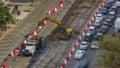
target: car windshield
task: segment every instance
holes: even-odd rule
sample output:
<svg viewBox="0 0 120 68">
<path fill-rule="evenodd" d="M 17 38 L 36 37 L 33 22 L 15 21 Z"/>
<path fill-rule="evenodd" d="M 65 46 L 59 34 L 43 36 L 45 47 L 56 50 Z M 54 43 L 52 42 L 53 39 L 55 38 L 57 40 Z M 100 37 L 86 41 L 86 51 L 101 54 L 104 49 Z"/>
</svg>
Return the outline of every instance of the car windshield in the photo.
<svg viewBox="0 0 120 68">
<path fill-rule="evenodd" d="M 88 43 L 86 42 L 82 42 L 82 45 L 86 45 Z"/>
<path fill-rule="evenodd" d="M 115 13 L 115 11 L 110 11 L 109 13 L 110 15 L 114 15 Z"/>
<path fill-rule="evenodd" d="M 102 29 L 106 29 L 108 27 L 106 26 L 102 26 Z"/>
<path fill-rule="evenodd" d="M 89 37 L 91 34 L 92 33 L 86 33 L 86 37 Z"/>
<path fill-rule="evenodd" d="M 102 33 L 97 33 L 97 36 L 102 36 L 104 34 Z"/>
<path fill-rule="evenodd" d="M 110 22 L 105 21 L 104 24 L 108 24 Z"/>
<path fill-rule="evenodd" d="M 102 17 L 102 14 L 98 14 L 97 17 Z"/>
<path fill-rule="evenodd" d="M 107 22 L 111 21 L 111 19 L 106 19 Z"/>
<path fill-rule="evenodd" d="M 90 26 L 89 29 L 91 31 L 92 31 L 96 28 L 94 26 Z"/>
<path fill-rule="evenodd" d="M 93 23 L 99 23 L 99 21 L 97 20 Z"/>
<path fill-rule="evenodd" d="M 103 17 L 101 16 L 96 16 L 99 17 Z"/>
</svg>

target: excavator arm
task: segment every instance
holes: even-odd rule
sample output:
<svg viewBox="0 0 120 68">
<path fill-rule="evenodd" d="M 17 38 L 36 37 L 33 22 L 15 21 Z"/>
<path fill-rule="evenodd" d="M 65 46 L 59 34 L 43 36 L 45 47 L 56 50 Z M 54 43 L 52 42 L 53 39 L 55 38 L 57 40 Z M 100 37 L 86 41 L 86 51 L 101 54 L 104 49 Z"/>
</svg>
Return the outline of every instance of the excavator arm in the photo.
<svg viewBox="0 0 120 68">
<path fill-rule="evenodd" d="M 46 20 L 48 20 L 60 26 L 62 25 L 62 22 L 56 20 L 50 17 L 46 17 L 44 18 L 40 21 L 38 23 L 38 25 L 44 24 L 42 23 Z"/>
<path fill-rule="evenodd" d="M 38 23 L 39 26 L 43 24 L 45 20 L 46 21 L 47 20 L 52 22 L 58 25 L 59 26 L 61 26 L 59 30 L 59 32 L 60 32 L 69 37 L 70 37 L 72 33 L 72 29 L 68 27 L 66 29 L 66 26 L 63 26 L 63 23 L 54 19 L 50 17 L 46 17 L 44 18 L 40 21 Z"/>
</svg>

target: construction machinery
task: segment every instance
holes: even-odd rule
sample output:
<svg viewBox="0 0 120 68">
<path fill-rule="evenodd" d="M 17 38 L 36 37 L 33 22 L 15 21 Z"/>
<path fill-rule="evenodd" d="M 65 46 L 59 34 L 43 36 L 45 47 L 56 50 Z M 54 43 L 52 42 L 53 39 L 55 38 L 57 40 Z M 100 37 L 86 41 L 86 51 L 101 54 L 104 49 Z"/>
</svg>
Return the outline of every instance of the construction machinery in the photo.
<svg viewBox="0 0 120 68">
<path fill-rule="evenodd" d="M 27 41 L 23 50 L 22 51 L 23 54 L 26 55 L 32 55 L 33 56 L 36 50 L 36 44 L 35 40 L 33 41 Z"/>
<path fill-rule="evenodd" d="M 28 55 L 32 55 L 33 56 L 36 51 L 39 51 L 42 45 L 42 42 L 41 37 L 40 37 L 36 35 L 36 36 L 29 38 L 31 39 L 26 40 L 26 43 L 24 48 L 22 48 L 22 52 L 24 56 Z"/>
<path fill-rule="evenodd" d="M 72 34 L 72 29 L 69 27 L 63 26 L 63 23 L 54 19 L 50 17 L 46 17 L 44 18 L 40 21 L 38 23 L 39 26 L 43 24 L 44 21 L 48 21 L 47 20 L 52 22 L 58 25 L 59 27 L 58 32 L 59 30 L 59 36 L 61 37 L 65 36 L 64 37 L 70 38 Z"/>
</svg>

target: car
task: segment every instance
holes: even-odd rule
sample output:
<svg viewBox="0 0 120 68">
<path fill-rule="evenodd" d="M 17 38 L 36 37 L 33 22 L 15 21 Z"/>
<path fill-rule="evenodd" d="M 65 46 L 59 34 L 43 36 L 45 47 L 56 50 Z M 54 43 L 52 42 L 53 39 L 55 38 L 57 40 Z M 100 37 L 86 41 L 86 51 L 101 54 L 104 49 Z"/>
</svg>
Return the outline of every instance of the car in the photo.
<svg viewBox="0 0 120 68">
<path fill-rule="evenodd" d="M 116 1 L 115 4 L 115 6 L 120 7 L 120 1 Z"/>
<path fill-rule="evenodd" d="M 92 50 L 93 49 L 95 49 L 99 48 L 97 41 L 93 41 L 91 45 Z"/>
<path fill-rule="evenodd" d="M 109 30 L 109 27 L 105 25 L 103 25 L 102 27 L 101 25 L 100 32 L 105 33 Z"/>
<path fill-rule="evenodd" d="M 113 10 L 108 13 L 109 17 L 110 18 L 114 20 L 116 17 L 116 12 Z"/>
<path fill-rule="evenodd" d="M 93 38 L 93 34 L 89 32 L 88 31 L 85 35 L 84 40 L 90 42 L 91 42 Z"/>
<path fill-rule="evenodd" d="M 107 14 L 108 12 L 108 8 L 104 7 L 103 7 L 100 12 L 102 14 Z"/>
<path fill-rule="evenodd" d="M 109 10 L 112 5 L 111 2 L 107 1 L 104 3 L 104 7 L 108 8 Z"/>
<path fill-rule="evenodd" d="M 104 16 L 103 14 L 99 13 L 98 15 L 97 13 L 96 20 L 100 22 L 101 22 Z"/>
<path fill-rule="evenodd" d="M 100 22 L 97 20 L 95 20 L 96 21 L 92 24 L 97 28 L 98 27 L 100 27 Z"/>
<path fill-rule="evenodd" d="M 85 52 L 85 50 L 77 50 L 75 53 L 74 58 L 76 59 L 80 59 L 84 56 Z"/>
<path fill-rule="evenodd" d="M 95 40 L 100 40 L 102 38 L 103 34 L 102 32 L 97 32 L 95 36 L 94 37 Z"/>
<path fill-rule="evenodd" d="M 77 63 L 76 64 L 74 67 L 75 68 L 87 68 L 88 65 L 90 60 L 88 58 L 84 58 L 82 59 Z"/>
<path fill-rule="evenodd" d="M 103 24 L 108 26 L 111 27 L 113 25 L 112 20 L 111 18 L 107 18 L 103 23 Z"/>
<path fill-rule="evenodd" d="M 94 33 L 96 28 L 94 28 L 96 27 L 92 25 L 88 28 L 88 32 L 92 33 L 93 35 Z"/>
<path fill-rule="evenodd" d="M 80 49 L 87 49 L 89 45 L 90 44 L 86 41 L 82 41 L 80 45 Z"/>
<path fill-rule="evenodd" d="M 113 5 L 112 7 L 111 5 L 111 10 L 115 11 L 117 14 L 117 6 Z"/>
</svg>

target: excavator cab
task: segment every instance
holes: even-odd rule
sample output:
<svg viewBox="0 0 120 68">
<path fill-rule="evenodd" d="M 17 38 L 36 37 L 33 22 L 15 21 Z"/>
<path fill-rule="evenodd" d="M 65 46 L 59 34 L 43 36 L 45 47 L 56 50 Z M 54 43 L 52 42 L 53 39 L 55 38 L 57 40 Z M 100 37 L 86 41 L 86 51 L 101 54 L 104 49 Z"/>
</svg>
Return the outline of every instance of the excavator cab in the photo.
<svg viewBox="0 0 120 68">
<path fill-rule="evenodd" d="M 72 34 L 72 29 L 69 27 L 64 26 L 60 26 L 59 28 L 59 32 L 62 33 L 70 38 Z"/>
<path fill-rule="evenodd" d="M 68 27 L 67 29 L 66 27 L 66 35 L 70 37 L 71 37 L 72 31 L 72 29 Z"/>
</svg>

